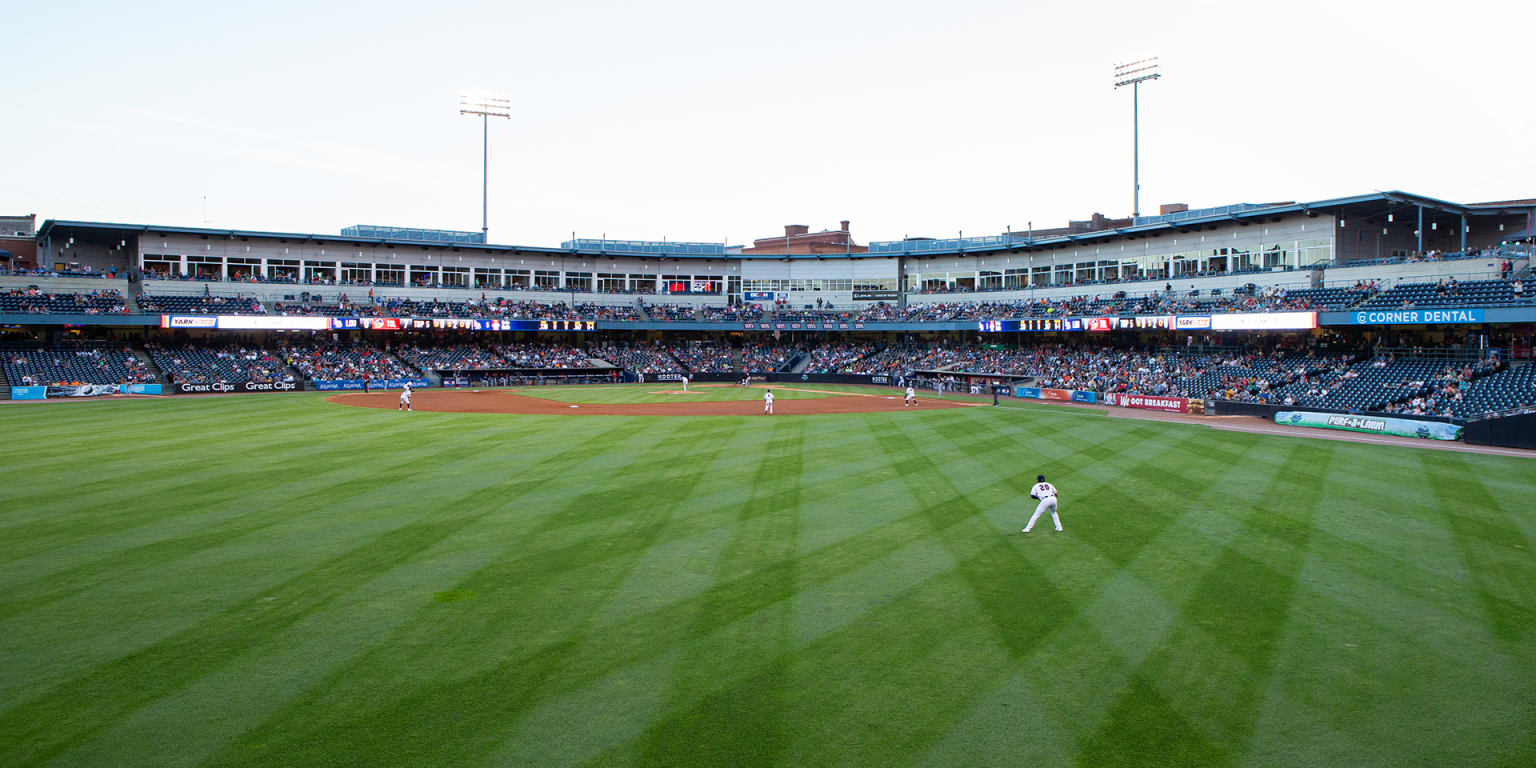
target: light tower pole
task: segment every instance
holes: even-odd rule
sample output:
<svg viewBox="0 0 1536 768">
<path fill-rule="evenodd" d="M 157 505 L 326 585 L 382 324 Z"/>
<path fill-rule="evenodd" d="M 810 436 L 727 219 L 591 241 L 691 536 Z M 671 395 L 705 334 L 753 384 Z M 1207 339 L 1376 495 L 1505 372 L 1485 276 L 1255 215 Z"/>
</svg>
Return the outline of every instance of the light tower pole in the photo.
<svg viewBox="0 0 1536 768">
<path fill-rule="evenodd" d="M 459 113 L 482 117 L 483 129 L 482 201 L 482 232 L 483 242 L 488 243 L 488 121 L 490 117 L 510 118 L 510 103 L 507 99 L 487 93 L 461 93 Z"/>
<path fill-rule="evenodd" d="M 1139 204 L 1139 83 L 1160 78 L 1158 56 L 1117 65 L 1114 69 L 1114 88 L 1130 85 L 1133 90 L 1133 219 L 1140 216 Z"/>
</svg>

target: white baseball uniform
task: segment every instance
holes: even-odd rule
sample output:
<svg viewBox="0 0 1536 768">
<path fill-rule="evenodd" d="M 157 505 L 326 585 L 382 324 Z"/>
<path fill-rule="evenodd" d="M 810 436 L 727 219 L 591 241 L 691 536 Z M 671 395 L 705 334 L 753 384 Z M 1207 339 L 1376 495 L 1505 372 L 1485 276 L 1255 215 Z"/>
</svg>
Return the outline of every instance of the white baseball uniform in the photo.
<svg viewBox="0 0 1536 768">
<path fill-rule="evenodd" d="M 769 415 L 773 414 L 774 395 L 770 392 L 766 392 L 764 398 L 765 408 L 764 413 Z"/>
<path fill-rule="evenodd" d="M 1057 497 L 1057 492 L 1052 484 L 1045 482 L 1039 482 L 1033 486 L 1030 496 L 1039 500 L 1037 507 L 1022 532 L 1028 533 L 1042 513 L 1049 509 L 1056 531 L 1061 532 L 1062 528 L 1057 511 L 1058 504 Z"/>
<path fill-rule="evenodd" d="M 408 385 L 403 388 L 400 397 L 400 408 L 411 410 L 411 398 L 412 390 Z"/>
<path fill-rule="evenodd" d="M 916 405 L 916 396 L 914 388 L 908 386 L 905 391 L 905 398 L 904 407 L 910 405 Z"/>
</svg>

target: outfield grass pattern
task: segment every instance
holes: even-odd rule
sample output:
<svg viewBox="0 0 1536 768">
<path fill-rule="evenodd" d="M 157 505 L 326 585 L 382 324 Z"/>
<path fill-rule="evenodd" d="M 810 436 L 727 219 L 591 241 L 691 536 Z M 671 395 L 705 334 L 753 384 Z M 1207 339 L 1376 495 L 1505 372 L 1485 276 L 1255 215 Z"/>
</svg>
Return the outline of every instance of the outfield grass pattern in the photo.
<svg viewBox="0 0 1536 768">
<path fill-rule="evenodd" d="M 342 406 L 306 394 L 0 406 L 7 469 L 0 512 L 0 765 L 535 765 L 875 765 L 1526 766 L 1536 764 L 1536 470 L 1530 460 L 1221 431 L 1044 406 L 790 417 L 548 417 L 382 411 Z M 1040 471 L 1061 489 L 1064 532 L 1017 533 L 1033 507 L 1026 493 Z M 579 396 L 621 402 L 647 394 L 593 388 Z"/>
</svg>

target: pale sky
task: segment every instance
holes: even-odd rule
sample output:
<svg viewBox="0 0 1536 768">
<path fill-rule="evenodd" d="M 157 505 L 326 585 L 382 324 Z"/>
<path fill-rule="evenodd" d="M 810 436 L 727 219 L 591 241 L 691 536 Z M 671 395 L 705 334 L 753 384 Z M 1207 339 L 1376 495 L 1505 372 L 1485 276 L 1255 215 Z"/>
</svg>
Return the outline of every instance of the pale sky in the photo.
<svg viewBox="0 0 1536 768">
<path fill-rule="evenodd" d="M 1054 227 L 1094 213 L 1128 216 L 1131 206 L 1131 95 L 1111 87 L 1113 63 L 1158 54 L 1164 77 L 1142 89 L 1142 212 L 1171 201 L 1204 206 L 1339 196 L 1395 188 L 1461 202 L 1536 196 L 1536 88 L 1530 56 L 1536 4 L 1528 2 L 1102 2 L 880 1 L 422 2 L 217 4 L 52 1 L 13 8 L 3 125 L 6 164 L 0 172 L 0 213 L 55 218 L 328 233 L 356 223 L 479 230 L 481 213 L 481 124 L 456 112 L 459 91 L 484 88 L 510 98 L 515 115 L 490 125 L 490 228 L 492 242 L 552 246 L 568 236 L 746 242 L 799 222 L 821 230 L 849 218 L 857 242 Z"/>
</svg>

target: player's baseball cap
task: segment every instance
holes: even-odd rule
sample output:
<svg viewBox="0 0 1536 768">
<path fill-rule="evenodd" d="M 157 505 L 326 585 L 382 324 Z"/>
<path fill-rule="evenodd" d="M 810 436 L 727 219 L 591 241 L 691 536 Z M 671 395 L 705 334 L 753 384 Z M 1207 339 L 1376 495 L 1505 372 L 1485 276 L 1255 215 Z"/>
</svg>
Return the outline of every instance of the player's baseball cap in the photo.
<svg viewBox="0 0 1536 768">
<path fill-rule="evenodd" d="M 1037 475 L 1037 482 L 1044 482 L 1046 477 L 1042 474 L 1039 475 Z"/>
</svg>

